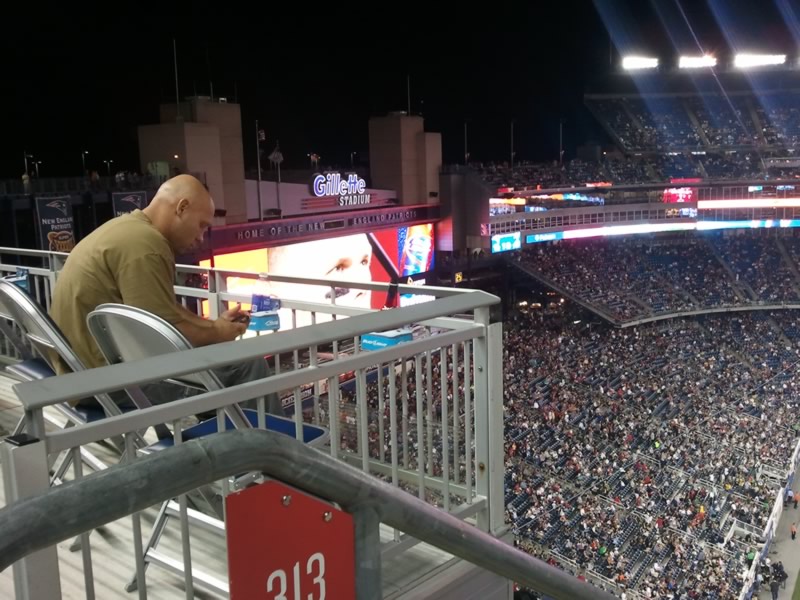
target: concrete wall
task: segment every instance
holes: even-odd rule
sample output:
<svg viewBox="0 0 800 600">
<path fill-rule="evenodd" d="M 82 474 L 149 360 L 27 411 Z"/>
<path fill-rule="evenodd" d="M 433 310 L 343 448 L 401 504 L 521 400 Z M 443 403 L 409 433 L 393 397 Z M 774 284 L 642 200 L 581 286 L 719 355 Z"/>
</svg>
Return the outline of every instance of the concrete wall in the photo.
<svg viewBox="0 0 800 600">
<path fill-rule="evenodd" d="M 148 162 L 166 162 L 170 167 L 171 172 L 173 168 L 177 168 L 182 172 L 190 172 L 186 160 L 186 141 L 183 123 L 167 123 L 158 125 L 144 125 L 138 127 L 140 165 L 142 173 L 146 173 Z"/>
<path fill-rule="evenodd" d="M 375 187 L 395 189 L 401 204 L 409 205 L 436 202 L 435 196 L 431 196 L 431 192 L 438 193 L 438 174 L 441 168 L 441 134 L 425 133 L 423 118 L 416 116 L 408 116 L 402 113 L 369 119 L 369 132 L 370 166 L 372 183 Z"/>
<path fill-rule="evenodd" d="M 210 173 L 197 165 L 185 164 L 181 170 L 187 172 L 206 172 L 214 182 L 214 195 L 218 207 L 226 210 L 225 223 L 232 224 L 247 221 L 247 205 L 244 181 L 244 162 L 241 115 L 240 105 L 232 103 L 222 103 L 201 97 L 190 99 L 180 104 L 181 122 L 187 125 L 206 125 L 216 127 L 218 139 L 216 145 L 219 151 L 219 168 Z M 178 106 L 174 103 L 160 105 L 160 116 L 162 124 L 176 125 L 178 120 Z M 207 148 L 199 148 L 192 154 L 198 157 L 206 165 Z M 199 143 L 202 136 L 194 135 L 194 142 Z"/>
<path fill-rule="evenodd" d="M 442 141 L 441 134 L 437 133 L 423 133 L 419 139 L 420 148 L 419 173 L 420 173 L 418 193 L 420 198 L 420 203 L 439 203 L 439 175 L 442 165 Z"/>
<path fill-rule="evenodd" d="M 464 173 L 448 173 L 440 176 L 440 184 L 442 212 L 444 217 L 439 227 L 442 232 L 438 232 L 437 245 L 440 250 L 461 250 L 480 247 L 486 244 L 481 238 L 481 223 L 489 223 L 489 200 L 491 192 L 476 175 Z M 449 235 L 451 239 L 451 247 L 446 247 Z"/>
<path fill-rule="evenodd" d="M 185 123 L 186 139 L 187 171 L 193 173 L 204 173 L 205 181 L 214 200 L 216 208 L 228 210 L 228 198 L 224 185 L 220 140 L 218 128 L 214 125 L 198 123 Z"/>
</svg>

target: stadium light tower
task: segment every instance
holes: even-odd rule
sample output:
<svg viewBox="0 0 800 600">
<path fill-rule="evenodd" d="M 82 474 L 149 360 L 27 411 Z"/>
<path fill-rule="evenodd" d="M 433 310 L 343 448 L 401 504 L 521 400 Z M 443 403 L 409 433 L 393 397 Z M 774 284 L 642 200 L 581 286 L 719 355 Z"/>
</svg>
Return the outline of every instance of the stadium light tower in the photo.
<svg viewBox="0 0 800 600">
<path fill-rule="evenodd" d="M 758 67 L 782 65 L 786 63 L 787 58 L 785 54 L 779 55 L 740 53 L 735 56 L 734 61 L 734 66 L 737 68 L 744 69 Z"/>
<path fill-rule="evenodd" d="M 682 69 L 709 68 L 716 66 L 718 60 L 714 57 L 709 55 L 705 55 L 701 56 L 681 56 L 679 60 L 679 68 Z"/>
<path fill-rule="evenodd" d="M 659 60 L 656 58 L 637 56 L 628 56 L 623 58 L 622 65 L 623 70 L 638 70 L 653 69 L 657 68 L 659 64 Z"/>
</svg>

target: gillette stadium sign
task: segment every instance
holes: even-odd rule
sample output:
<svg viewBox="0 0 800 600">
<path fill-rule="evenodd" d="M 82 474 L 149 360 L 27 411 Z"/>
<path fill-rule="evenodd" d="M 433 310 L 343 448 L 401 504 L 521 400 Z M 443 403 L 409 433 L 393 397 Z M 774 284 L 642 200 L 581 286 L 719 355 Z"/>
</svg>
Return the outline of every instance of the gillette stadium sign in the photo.
<svg viewBox="0 0 800 600">
<path fill-rule="evenodd" d="M 371 204 L 372 194 L 366 192 L 366 181 L 355 173 L 348 174 L 344 178 L 340 172 L 331 172 L 324 174 L 319 174 L 314 177 L 312 188 L 315 197 L 319 198 L 338 197 L 338 206 L 343 207 L 363 206 Z"/>
</svg>

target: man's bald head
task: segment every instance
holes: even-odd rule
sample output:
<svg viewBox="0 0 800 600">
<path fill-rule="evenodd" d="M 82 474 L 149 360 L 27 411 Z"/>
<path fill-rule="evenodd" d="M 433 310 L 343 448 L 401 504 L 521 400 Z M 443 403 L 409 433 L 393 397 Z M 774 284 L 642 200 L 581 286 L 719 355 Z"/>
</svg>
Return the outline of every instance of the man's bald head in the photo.
<svg viewBox="0 0 800 600">
<path fill-rule="evenodd" d="M 144 212 L 168 241 L 176 253 L 183 253 L 202 242 L 203 234 L 211 224 L 214 214 L 214 203 L 204 184 L 191 175 L 179 175 L 163 183 Z"/>
</svg>

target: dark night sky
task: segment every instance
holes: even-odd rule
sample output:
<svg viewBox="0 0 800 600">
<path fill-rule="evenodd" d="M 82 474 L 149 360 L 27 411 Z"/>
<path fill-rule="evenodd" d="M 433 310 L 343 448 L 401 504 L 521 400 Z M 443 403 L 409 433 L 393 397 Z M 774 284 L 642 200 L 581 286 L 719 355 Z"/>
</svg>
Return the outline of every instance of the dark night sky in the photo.
<svg viewBox="0 0 800 600">
<path fill-rule="evenodd" d="M 107 4 L 84 14 L 74 8 L 37 6 L 0 34 L 2 130 L 0 177 L 19 177 L 23 170 L 23 148 L 42 161 L 42 175 L 79 175 L 81 149 L 90 150 L 89 166 L 102 171 L 102 159 L 112 158 L 120 168 L 137 169 L 136 125 L 156 122 L 158 102 L 175 100 L 171 38 L 177 39 L 181 95 L 208 94 L 208 80 L 213 80 L 215 95 L 233 98 L 236 90 L 242 106 L 246 164 L 254 164 L 253 120 L 259 118 L 267 132 L 269 149 L 278 138 L 288 166 L 305 166 L 307 151 L 319 152 L 325 164 L 346 164 L 351 150 L 366 154 L 368 116 L 406 108 L 406 74 L 411 75 L 412 111 L 426 116 L 426 129 L 443 133 L 445 162 L 463 161 L 463 122 L 469 120 L 470 153 L 475 160 L 504 160 L 508 158 L 510 120 L 514 118 L 517 156 L 521 159 L 554 159 L 558 151 L 558 118 L 565 118 L 565 140 L 569 158 L 576 144 L 593 138 L 603 141 L 602 133 L 582 106 L 582 96 L 592 80 L 609 73 L 609 29 L 617 52 L 641 50 L 667 57 L 697 49 L 691 30 L 707 50 L 722 55 L 738 49 L 778 50 L 795 58 L 800 37 L 798 0 L 531 0 L 519 2 L 437 3 L 364 3 L 325 9 L 310 3 L 232 5 L 216 2 L 211 9 L 198 2 L 171 5 Z"/>
</svg>

